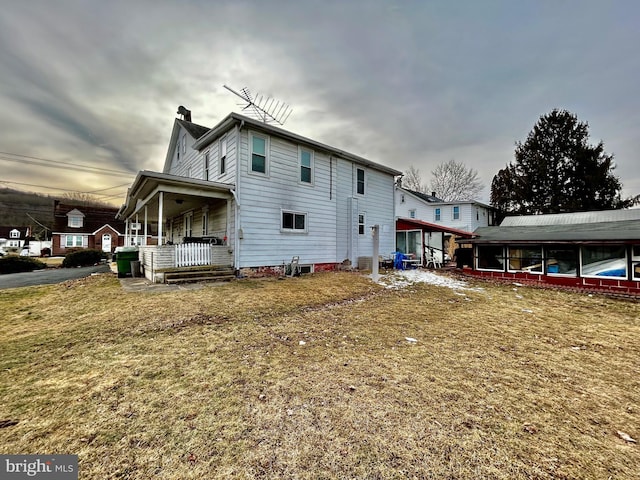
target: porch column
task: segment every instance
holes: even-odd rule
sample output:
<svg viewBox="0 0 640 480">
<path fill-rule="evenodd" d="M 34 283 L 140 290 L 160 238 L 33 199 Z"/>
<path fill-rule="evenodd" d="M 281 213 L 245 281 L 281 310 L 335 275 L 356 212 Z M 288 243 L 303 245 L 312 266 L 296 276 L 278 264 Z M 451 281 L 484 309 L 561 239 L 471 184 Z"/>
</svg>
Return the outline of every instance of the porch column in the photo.
<svg viewBox="0 0 640 480">
<path fill-rule="evenodd" d="M 232 200 L 228 199 L 226 201 L 226 205 L 227 209 L 226 216 L 225 235 L 227 238 L 227 242 L 224 242 L 228 244 L 230 235 L 230 217 L 232 212 L 231 209 L 231 201 Z"/>
<path fill-rule="evenodd" d="M 135 222 L 135 224 L 133 224 L 137 227 L 135 230 L 135 245 L 138 246 L 139 244 L 139 219 L 138 213 L 136 213 Z"/>
<path fill-rule="evenodd" d="M 148 225 L 148 209 L 147 205 L 145 205 L 144 210 L 144 234 L 143 245 L 147 245 Z"/>
<path fill-rule="evenodd" d="M 158 245 L 162 245 L 163 243 L 162 239 L 163 237 L 163 192 L 161 192 L 163 191 L 159 192 L 158 205 Z"/>
<path fill-rule="evenodd" d="M 129 236 L 129 219 L 128 217 L 125 221 L 125 246 L 129 246 L 130 245 Z"/>
</svg>

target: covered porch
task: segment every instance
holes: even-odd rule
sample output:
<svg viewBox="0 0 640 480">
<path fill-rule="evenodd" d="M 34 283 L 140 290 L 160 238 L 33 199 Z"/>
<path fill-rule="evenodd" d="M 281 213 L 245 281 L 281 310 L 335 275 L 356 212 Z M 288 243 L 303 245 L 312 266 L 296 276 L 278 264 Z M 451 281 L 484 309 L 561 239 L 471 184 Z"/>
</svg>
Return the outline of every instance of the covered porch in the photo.
<svg viewBox="0 0 640 480">
<path fill-rule="evenodd" d="M 168 281 L 169 274 L 174 275 L 178 272 L 199 272 L 224 269 L 234 271 L 235 255 L 233 227 L 235 223 L 234 194 L 234 185 L 183 177 L 156 172 L 141 171 L 128 191 L 127 200 L 116 215 L 126 223 L 125 246 L 138 246 L 142 271 L 147 279 L 155 283 Z"/>
<path fill-rule="evenodd" d="M 396 249 L 403 253 L 413 255 L 415 259 L 419 261 L 419 265 L 425 267 L 431 266 L 435 268 L 444 265 L 448 259 L 448 237 L 454 236 L 464 238 L 469 238 L 473 237 L 473 233 L 462 230 L 409 218 L 396 218 Z"/>
</svg>

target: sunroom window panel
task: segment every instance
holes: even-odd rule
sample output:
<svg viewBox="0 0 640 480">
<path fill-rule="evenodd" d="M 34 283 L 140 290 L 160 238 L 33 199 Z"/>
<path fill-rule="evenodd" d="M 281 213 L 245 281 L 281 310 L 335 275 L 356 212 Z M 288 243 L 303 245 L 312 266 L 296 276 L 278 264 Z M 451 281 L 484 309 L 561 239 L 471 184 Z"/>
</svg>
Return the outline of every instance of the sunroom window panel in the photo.
<svg viewBox="0 0 640 480">
<path fill-rule="evenodd" d="M 481 270 L 487 270 L 504 271 L 505 260 L 504 255 L 504 249 L 502 246 L 484 245 L 479 245 L 477 248 L 477 268 Z"/>
<path fill-rule="evenodd" d="M 509 270 L 518 271 L 524 271 L 536 273 L 542 273 L 542 247 L 534 247 L 524 246 L 522 247 L 509 247 Z"/>
<path fill-rule="evenodd" d="M 623 278 L 627 278 L 627 260 L 625 246 L 588 246 L 582 247 L 581 256 L 582 260 L 581 271 L 583 276 L 594 276 Z"/>
<path fill-rule="evenodd" d="M 548 274 L 577 275 L 578 255 L 575 247 L 550 247 L 546 249 L 546 268 Z"/>
</svg>

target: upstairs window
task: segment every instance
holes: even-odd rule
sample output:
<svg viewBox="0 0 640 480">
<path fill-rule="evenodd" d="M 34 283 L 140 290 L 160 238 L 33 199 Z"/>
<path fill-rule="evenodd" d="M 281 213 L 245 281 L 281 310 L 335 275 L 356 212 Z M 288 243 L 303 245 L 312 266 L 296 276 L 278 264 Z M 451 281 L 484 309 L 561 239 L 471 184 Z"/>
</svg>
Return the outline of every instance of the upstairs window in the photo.
<svg viewBox="0 0 640 480">
<path fill-rule="evenodd" d="M 410 218 L 415 219 L 416 217 L 416 211 L 415 209 L 411 209 L 409 212 Z"/>
<path fill-rule="evenodd" d="M 182 139 L 182 151 L 183 155 L 186 154 L 186 134 L 183 134 Z"/>
<path fill-rule="evenodd" d="M 10 238 L 15 239 L 15 238 L 19 239 L 20 237 L 20 232 L 16 229 L 14 229 L 10 231 Z"/>
<path fill-rule="evenodd" d="M 220 157 L 219 172 L 222 176 L 226 171 L 227 144 L 227 138 L 225 135 L 220 141 Z"/>
<path fill-rule="evenodd" d="M 306 232 L 306 220 L 307 214 L 298 212 L 282 211 L 282 222 L 281 229 L 285 231 Z"/>
<path fill-rule="evenodd" d="M 253 133 L 250 137 L 251 155 L 251 171 L 254 172 L 265 174 L 267 173 L 267 138 Z"/>
<path fill-rule="evenodd" d="M 306 183 L 312 183 L 312 173 L 313 153 L 311 150 L 300 149 L 299 159 L 300 161 L 300 181 Z"/>
<path fill-rule="evenodd" d="M 68 226 L 71 227 L 75 228 L 79 228 L 83 226 L 83 217 L 81 216 L 70 215 L 68 218 Z"/>
<path fill-rule="evenodd" d="M 210 177 L 210 161 L 209 152 L 206 152 L 204 158 L 204 179 L 209 181 Z"/>
<path fill-rule="evenodd" d="M 459 220 L 460 218 L 460 207 L 458 206 L 454 206 L 453 209 L 453 220 Z"/>
<path fill-rule="evenodd" d="M 439 208 L 435 208 L 435 221 L 441 221 L 441 209 Z"/>
<path fill-rule="evenodd" d="M 356 192 L 361 195 L 365 195 L 365 171 L 362 169 L 358 168 L 357 170 L 356 181 L 357 185 L 356 186 Z"/>
</svg>

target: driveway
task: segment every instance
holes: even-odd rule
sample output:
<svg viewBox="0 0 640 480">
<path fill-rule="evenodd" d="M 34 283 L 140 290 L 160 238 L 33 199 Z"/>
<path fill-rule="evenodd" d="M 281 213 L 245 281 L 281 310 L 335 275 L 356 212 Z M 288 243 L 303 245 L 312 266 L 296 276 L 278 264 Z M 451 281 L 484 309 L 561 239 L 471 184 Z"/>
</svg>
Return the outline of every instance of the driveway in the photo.
<svg viewBox="0 0 640 480">
<path fill-rule="evenodd" d="M 111 271 L 109 265 L 105 264 L 96 266 L 73 268 L 51 268 L 29 272 L 0 275 L 0 289 L 60 283 L 68 280 L 86 277 L 94 273 L 102 273 Z"/>
</svg>

